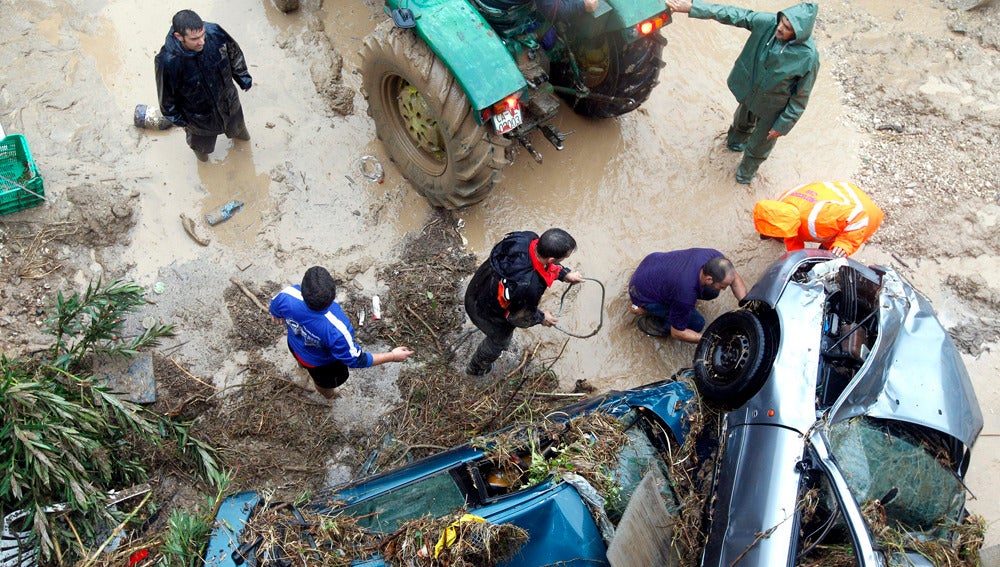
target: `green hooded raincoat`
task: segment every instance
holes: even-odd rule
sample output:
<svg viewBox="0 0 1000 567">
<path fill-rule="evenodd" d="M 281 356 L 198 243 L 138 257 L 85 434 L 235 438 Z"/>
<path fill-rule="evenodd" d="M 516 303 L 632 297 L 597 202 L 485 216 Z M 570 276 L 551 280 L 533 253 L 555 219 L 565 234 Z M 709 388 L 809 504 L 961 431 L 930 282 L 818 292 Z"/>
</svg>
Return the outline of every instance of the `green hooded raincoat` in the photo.
<svg viewBox="0 0 1000 567">
<path fill-rule="evenodd" d="M 768 126 L 783 135 L 787 135 L 804 111 L 819 69 L 819 56 L 811 36 L 818 10 L 816 3 L 800 3 L 778 13 L 787 17 L 795 32 L 795 38 L 787 43 L 774 38 L 779 21 L 777 13 L 759 12 L 741 8 L 695 1 L 689 14 L 692 18 L 713 19 L 721 23 L 746 29 L 751 33 L 727 80 L 728 87 L 739 102 L 744 105 Z M 775 117 L 772 124 L 765 123 L 769 117 Z"/>
</svg>

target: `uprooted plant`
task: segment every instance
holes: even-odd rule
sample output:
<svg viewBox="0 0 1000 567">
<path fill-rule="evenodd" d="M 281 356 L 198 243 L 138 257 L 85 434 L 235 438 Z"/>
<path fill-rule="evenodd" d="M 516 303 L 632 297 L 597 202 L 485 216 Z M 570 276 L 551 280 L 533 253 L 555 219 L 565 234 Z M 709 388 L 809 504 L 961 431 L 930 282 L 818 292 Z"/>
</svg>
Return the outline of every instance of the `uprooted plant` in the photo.
<svg viewBox="0 0 1000 567">
<path fill-rule="evenodd" d="M 94 550 L 112 533 L 120 532 L 124 514 L 111 505 L 109 492 L 149 480 L 146 459 L 161 447 L 174 447 L 177 457 L 214 485 L 226 476 L 218 470 L 214 449 L 188 435 L 188 425 L 157 415 L 109 391 L 88 371 L 93 355 L 132 358 L 143 348 L 156 346 L 161 338 L 173 335 L 173 325 L 155 324 L 131 337 L 126 337 L 124 319 L 144 303 L 142 286 L 122 280 L 103 285 L 99 282 L 89 284 L 85 292 L 65 298 L 60 292 L 44 330 L 56 339 L 44 357 L 11 360 L 0 356 L 0 457 L 7 464 L 0 476 L 0 505 L 5 513 L 22 510 L 21 531 L 33 533 L 23 548 L 28 554 L 40 552 L 44 562 L 66 564 L 98 554 Z"/>
</svg>

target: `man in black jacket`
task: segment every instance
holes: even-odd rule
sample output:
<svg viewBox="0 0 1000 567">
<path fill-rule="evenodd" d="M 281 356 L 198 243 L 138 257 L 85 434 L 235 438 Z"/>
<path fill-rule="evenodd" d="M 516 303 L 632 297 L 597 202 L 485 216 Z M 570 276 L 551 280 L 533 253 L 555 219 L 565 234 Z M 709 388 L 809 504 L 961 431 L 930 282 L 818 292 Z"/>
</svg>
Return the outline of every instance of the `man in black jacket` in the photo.
<svg viewBox="0 0 1000 567">
<path fill-rule="evenodd" d="M 553 327 L 559 320 L 549 311 L 540 311 L 537 306 L 546 289 L 557 279 L 570 283 L 580 283 L 584 279 L 581 273 L 573 272 L 559 264 L 576 250 L 576 241 L 563 229 L 553 228 L 544 232 L 541 237 L 533 232 L 514 232 L 506 235 L 493 249 L 488 260 L 481 265 L 468 285 L 465 297 L 465 308 L 472 322 L 486 334 L 465 370 L 470 375 L 481 376 L 491 372 L 494 362 L 509 345 L 515 328 L 525 328 L 540 324 Z"/>
<path fill-rule="evenodd" d="M 252 82 L 243 53 L 236 41 L 222 28 L 216 24 L 205 22 L 192 10 L 183 10 L 174 15 L 171 29 L 162 48 L 155 58 L 155 72 L 160 109 L 163 115 L 176 126 L 185 128 L 187 142 L 199 160 L 206 161 L 215 148 L 217 135 L 225 133 L 228 138 L 249 140 L 238 93 L 234 85 L 234 80 L 244 92 L 251 88 Z"/>
</svg>

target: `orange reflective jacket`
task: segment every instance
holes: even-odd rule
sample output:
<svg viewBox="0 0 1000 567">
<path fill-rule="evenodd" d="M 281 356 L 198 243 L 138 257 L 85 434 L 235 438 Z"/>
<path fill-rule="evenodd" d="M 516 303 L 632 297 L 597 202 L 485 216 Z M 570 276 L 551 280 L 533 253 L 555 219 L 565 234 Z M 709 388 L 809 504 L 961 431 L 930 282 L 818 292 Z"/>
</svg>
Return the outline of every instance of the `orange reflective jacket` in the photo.
<svg viewBox="0 0 1000 567">
<path fill-rule="evenodd" d="M 858 186 L 849 182 L 816 182 L 790 189 L 779 198 L 780 202 L 794 206 L 799 212 L 799 222 L 796 235 L 785 238 L 786 249 L 790 251 L 804 248 L 804 242 L 818 242 L 827 248 L 840 247 L 848 255 L 852 254 L 876 231 L 883 219 L 883 212 Z M 760 220 L 755 208 L 755 227 Z"/>
</svg>

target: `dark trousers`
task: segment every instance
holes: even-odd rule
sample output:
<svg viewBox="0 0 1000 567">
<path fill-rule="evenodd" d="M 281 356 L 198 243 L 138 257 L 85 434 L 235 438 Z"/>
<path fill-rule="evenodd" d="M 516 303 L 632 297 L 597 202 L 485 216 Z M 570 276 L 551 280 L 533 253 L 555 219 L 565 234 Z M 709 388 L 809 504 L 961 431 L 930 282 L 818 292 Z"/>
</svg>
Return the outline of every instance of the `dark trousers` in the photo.
<svg viewBox="0 0 1000 567">
<path fill-rule="evenodd" d="M 670 326 L 670 306 L 666 304 L 657 303 L 647 304 L 642 306 L 647 313 L 663 320 L 664 330 L 669 330 Z M 704 330 L 706 323 L 704 316 L 696 309 L 692 309 L 689 316 L 686 329 L 690 329 L 700 333 Z M 699 293 L 699 300 L 715 300 L 719 295 L 720 291 L 707 287 L 702 287 Z"/>
<path fill-rule="evenodd" d="M 515 327 L 504 319 L 481 314 L 481 306 L 476 304 L 476 299 L 471 294 L 467 294 L 465 300 L 467 313 L 474 325 L 486 335 L 478 346 L 469 363 L 468 369 L 474 373 L 485 372 L 490 366 L 510 344 Z"/>
<path fill-rule="evenodd" d="M 745 104 L 740 103 L 734 114 L 733 122 L 727 134 L 727 146 L 734 147 L 745 143 L 744 154 L 736 175 L 742 181 L 748 182 L 753 179 L 759 167 L 768 157 L 777 142 L 777 138 L 768 141 L 767 136 L 777 116 L 756 116 Z"/>
<path fill-rule="evenodd" d="M 207 134 L 202 130 L 188 127 L 185 128 L 186 136 L 186 141 L 190 148 L 196 152 L 207 154 L 214 152 L 217 138 L 219 134 Z M 249 140 L 249 134 L 246 127 L 241 105 L 238 105 L 235 111 L 227 118 L 224 134 L 229 138 L 235 138 L 243 140 Z M 193 130 L 198 133 L 192 133 Z"/>
<path fill-rule="evenodd" d="M 670 326 L 670 310 L 669 306 L 662 304 L 655 303 L 642 306 L 645 311 L 651 315 L 663 321 L 664 330 L 669 330 Z M 700 333 L 705 327 L 706 320 L 702 314 L 696 309 L 692 309 L 688 321 L 687 328 Z"/>
<path fill-rule="evenodd" d="M 288 349 L 301 367 L 306 369 L 317 387 L 327 389 L 333 389 L 338 387 L 345 383 L 349 377 L 349 369 L 343 362 L 335 361 L 328 365 L 320 366 L 313 366 L 307 365 L 295 352 L 288 343 Z"/>
</svg>

